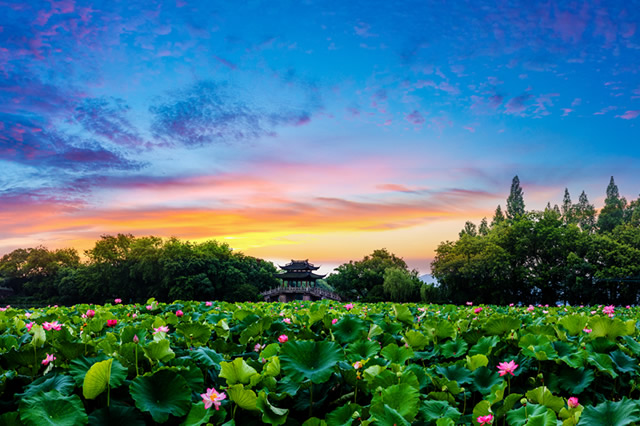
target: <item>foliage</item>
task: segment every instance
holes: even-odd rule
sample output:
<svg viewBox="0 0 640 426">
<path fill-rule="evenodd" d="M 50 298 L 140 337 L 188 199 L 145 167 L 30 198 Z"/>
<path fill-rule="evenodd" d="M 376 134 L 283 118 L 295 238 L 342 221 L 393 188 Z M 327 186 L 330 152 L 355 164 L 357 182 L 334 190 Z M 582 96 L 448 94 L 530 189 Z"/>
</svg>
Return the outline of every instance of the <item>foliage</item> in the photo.
<svg viewBox="0 0 640 426">
<path fill-rule="evenodd" d="M 24 310 L 7 307 L 0 311 L 3 344 L 0 348 L 0 404 L 3 408 L 1 424 L 260 424 L 440 424 L 478 424 L 477 417 L 493 416 L 495 424 L 627 424 L 640 421 L 640 387 L 636 378 L 640 359 L 640 334 L 635 326 L 640 317 L 640 308 L 607 308 L 613 318 L 596 307 L 467 306 L 381 303 L 344 305 L 335 302 L 243 303 L 180 301 L 165 305 L 152 299 L 141 305 L 81 305 Z M 60 322 L 60 330 L 42 328 L 42 323 Z M 96 313 L 89 323 L 81 316 L 90 309 Z M 503 377 L 497 367 L 508 363 L 511 367 Z M 52 353 L 56 360 L 45 366 L 40 362 Z M 216 406 L 202 397 L 207 394 L 215 396 Z M 109 319 L 118 319 L 114 327 L 105 326 Z M 283 344 L 278 339 L 283 335 L 289 336 Z"/>
</svg>

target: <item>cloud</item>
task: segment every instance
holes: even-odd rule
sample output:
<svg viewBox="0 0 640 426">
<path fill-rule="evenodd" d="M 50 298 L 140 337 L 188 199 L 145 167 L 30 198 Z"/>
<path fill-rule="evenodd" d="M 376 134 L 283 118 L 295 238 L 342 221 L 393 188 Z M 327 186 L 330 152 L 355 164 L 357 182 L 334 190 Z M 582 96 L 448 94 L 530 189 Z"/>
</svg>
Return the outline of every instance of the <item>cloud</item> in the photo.
<svg viewBox="0 0 640 426">
<path fill-rule="evenodd" d="M 507 114 L 518 115 L 522 116 L 524 112 L 528 107 L 527 102 L 532 96 L 529 94 L 523 94 L 510 99 L 505 106 L 505 111 Z"/>
<path fill-rule="evenodd" d="M 637 118 L 640 114 L 640 110 L 629 110 L 624 113 L 624 114 L 615 116 L 618 118 L 621 118 L 627 120 L 629 120 Z"/>
<path fill-rule="evenodd" d="M 264 108 L 251 104 L 231 95 L 226 85 L 208 81 L 201 81 L 184 90 L 176 92 L 167 98 L 149 108 L 153 116 L 151 127 L 154 136 L 169 143 L 176 143 L 190 147 L 195 147 L 215 143 L 226 143 L 251 140 L 266 136 L 276 135 L 276 128 L 282 126 L 300 126 L 310 122 L 311 112 L 287 107 L 274 108 Z"/>
<path fill-rule="evenodd" d="M 413 110 L 410 114 L 406 115 L 405 119 L 409 122 L 415 125 L 421 125 L 425 123 L 425 119 L 422 115 L 418 110 Z"/>
</svg>

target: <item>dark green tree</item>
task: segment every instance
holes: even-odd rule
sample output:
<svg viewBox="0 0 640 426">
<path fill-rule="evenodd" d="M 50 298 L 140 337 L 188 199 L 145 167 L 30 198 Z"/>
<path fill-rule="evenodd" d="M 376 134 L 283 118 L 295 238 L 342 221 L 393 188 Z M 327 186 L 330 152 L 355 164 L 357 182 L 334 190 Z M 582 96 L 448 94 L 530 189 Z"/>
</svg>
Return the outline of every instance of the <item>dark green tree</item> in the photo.
<svg viewBox="0 0 640 426">
<path fill-rule="evenodd" d="M 617 226 L 623 224 L 624 212 L 626 205 L 626 200 L 619 195 L 619 191 L 612 175 L 606 191 L 606 195 L 605 204 L 599 215 L 597 224 L 600 232 L 611 232 Z"/>
<path fill-rule="evenodd" d="M 509 220 L 514 220 L 519 218 L 525 214 L 525 205 L 523 195 L 523 191 L 520 186 L 520 182 L 517 174 L 512 181 L 509 198 L 508 196 L 507 201 L 507 213 L 506 215 Z"/>
<path fill-rule="evenodd" d="M 567 187 L 565 189 L 561 211 L 564 224 L 575 223 L 575 209 L 572 203 L 570 195 Z"/>
<path fill-rule="evenodd" d="M 475 224 L 469 221 L 468 220 L 465 224 L 464 228 L 460 231 L 459 236 L 462 237 L 462 235 L 466 234 L 472 236 L 476 236 L 477 234 L 477 228 Z"/>
<path fill-rule="evenodd" d="M 397 267 L 390 267 L 385 270 L 383 276 L 383 286 L 385 294 L 388 298 L 388 300 L 395 302 L 410 302 L 419 300 L 421 283 L 419 278 L 405 269 Z"/>
<path fill-rule="evenodd" d="M 498 205 L 496 209 L 491 223 L 491 227 L 493 227 L 500 224 L 500 223 L 504 222 L 505 218 L 500 205 Z"/>
<path fill-rule="evenodd" d="M 481 221 L 479 226 L 478 229 L 478 234 L 482 236 L 484 236 L 488 235 L 490 229 L 488 225 L 488 223 L 486 217 L 484 217 Z"/>
<path fill-rule="evenodd" d="M 589 233 L 594 232 L 596 225 L 596 211 L 594 205 L 590 204 L 586 195 L 585 191 L 582 191 L 578 203 L 574 206 L 574 210 L 575 218 L 582 231 Z"/>
</svg>

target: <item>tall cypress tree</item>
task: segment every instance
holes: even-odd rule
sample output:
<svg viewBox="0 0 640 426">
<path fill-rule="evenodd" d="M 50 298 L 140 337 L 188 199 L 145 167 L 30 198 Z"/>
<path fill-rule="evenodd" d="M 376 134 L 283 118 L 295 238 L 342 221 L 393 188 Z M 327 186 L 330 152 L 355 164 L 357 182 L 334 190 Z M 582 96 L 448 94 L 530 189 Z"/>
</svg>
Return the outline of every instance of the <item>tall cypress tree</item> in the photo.
<svg viewBox="0 0 640 426">
<path fill-rule="evenodd" d="M 578 203 L 574 207 L 575 216 L 576 220 L 582 231 L 589 233 L 593 232 L 595 228 L 596 224 L 596 213 L 595 206 L 589 203 L 588 198 L 584 190 L 583 190 L 579 198 Z"/>
<path fill-rule="evenodd" d="M 572 204 L 571 198 L 569 192 L 567 188 L 565 188 L 562 207 L 561 208 L 562 217 L 565 224 L 575 223 L 575 214 L 574 207 Z"/>
<path fill-rule="evenodd" d="M 605 204 L 599 215 L 597 224 L 600 231 L 603 232 L 610 232 L 617 226 L 623 223 L 624 208 L 626 207 L 626 199 L 620 197 L 618 188 L 612 175 L 606 191 L 607 196 L 605 200 Z"/>
<path fill-rule="evenodd" d="M 487 219 L 485 216 L 481 221 L 478 230 L 478 234 L 482 236 L 484 236 L 488 235 L 489 231 L 489 227 L 488 224 Z"/>
<path fill-rule="evenodd" d="M 525 214 L 525 206 L 523 196 L 523 191 L 520 186 L 520 182 L 517 174 L 512 181 L 510 193 L 509 197 L 507 199 L 507 218 L 512 220 L 520 217 Z"/>
<path fill-rule="evenodd" d="M 492 220 L 491 225 L 493 227 L 501 223 L 505 220 L 505 218 L 500 205 L 498 205 L 496 209 Z"/>
</svg>

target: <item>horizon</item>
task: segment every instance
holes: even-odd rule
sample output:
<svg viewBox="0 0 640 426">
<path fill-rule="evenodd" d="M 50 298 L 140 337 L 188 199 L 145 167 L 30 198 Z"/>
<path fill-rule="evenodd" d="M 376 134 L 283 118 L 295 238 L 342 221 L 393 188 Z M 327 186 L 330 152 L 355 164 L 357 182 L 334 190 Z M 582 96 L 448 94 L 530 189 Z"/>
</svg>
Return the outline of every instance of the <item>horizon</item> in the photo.
<svg viewBox="0 0 640 426">
<path fill-rule="evenodd" d="M 640 130 L 640 1 L 614 5 L 595 2 L 534 4 L 487 1 L 443 5 L 439 2 L 257 2 L 236 5 L 180 0 L 132 6 L 103 1 L 9 2 L 0 24 L 0 255 L 26 247 L 89 249 L 103 234 L 127 233 L 193 241 L 216 239 L 239 251 L 277 263 L 302 258 L 322 267 L 322 272 L 385 247 L 423 275 L 428 273 L 438 243 L 457 238 L 466 221 L 490 220 L 498 204 L 504 209 L 512 177 L 520 178 L 527 210 L 542 210 L 547 203 L 561 204 L 565 186 L 575 204 L 583 189 L 597 209 L 601 209 L 611 175 L 627 200 L 637 199 L 640 188 Z"/>
</svg>

